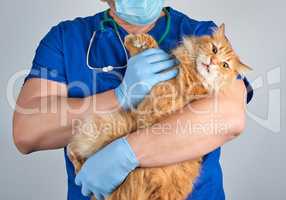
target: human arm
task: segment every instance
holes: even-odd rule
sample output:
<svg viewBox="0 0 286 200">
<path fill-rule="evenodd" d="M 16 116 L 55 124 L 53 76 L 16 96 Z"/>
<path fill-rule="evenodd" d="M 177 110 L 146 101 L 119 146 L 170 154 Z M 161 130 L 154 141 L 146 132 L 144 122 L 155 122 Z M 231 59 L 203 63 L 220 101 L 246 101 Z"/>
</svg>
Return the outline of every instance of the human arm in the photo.
<svg viewBox="0 0 286 200">
<path fill-rule="evenodd" d="M 137 132 L 131 134 L 126 138 L 134 151 L 136 156 L 139 161 L 141 167 L 157 167 L 194 159 L 201 157 L 231 140 L 235 138 L 243 131 L 245 122 L 245 88 L 243 81 L 237 80 L 227 90 L 219 93 L 217 99 L 214 96 L 191 103 L 192 110 L 187 107 L 180 113 L 174 114 L 164 121 L 150 128 L 138 130 Z M 185 126 L 191 123 L 193 127 L 190 129 L 178 129 L 178 123 Z M 200 111 L 208 111 L 207 114 L 199 114 L 194 112 L 193 110 Z M 199 127 L 213 126 L 211 129 L 199 128 Z M 194 127 L 196 124 L 197 128 Z"/>
<path fill-rule="evenodd" d="M 65 84 L 43 79 L 35 78 L 29 80 L 24 84 L 17 101 L 13 122 L 13 134 L 15 143 L 20 152 L 27 154 L 36 151 L 63 148 L 68 144 L 72 136 L 72 124 L 74 119 L 83 119 L 94 110 L 98 111 L 102 110 L 106 111 L 114 109 L 118 106 L 113 89 L 103 93 L 80 99 L 78 98 L 67 98 L 67 87 Z"/>
</svg>

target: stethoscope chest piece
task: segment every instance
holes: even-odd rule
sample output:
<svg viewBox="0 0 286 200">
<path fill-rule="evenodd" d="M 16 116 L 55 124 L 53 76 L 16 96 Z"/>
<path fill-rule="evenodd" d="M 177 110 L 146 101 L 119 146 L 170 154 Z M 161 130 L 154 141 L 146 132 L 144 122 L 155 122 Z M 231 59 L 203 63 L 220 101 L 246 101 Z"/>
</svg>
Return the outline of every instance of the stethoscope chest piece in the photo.
<svg viewBox="0 0 286 200">
<path fill-rule="evenodd" d="M 102 72 L 106 72 L 107 73 L 113 71 L 114 67 L 112 66 L 106 66 L 108 67 L 103 67 L 102 70 Z"/>
</svg>

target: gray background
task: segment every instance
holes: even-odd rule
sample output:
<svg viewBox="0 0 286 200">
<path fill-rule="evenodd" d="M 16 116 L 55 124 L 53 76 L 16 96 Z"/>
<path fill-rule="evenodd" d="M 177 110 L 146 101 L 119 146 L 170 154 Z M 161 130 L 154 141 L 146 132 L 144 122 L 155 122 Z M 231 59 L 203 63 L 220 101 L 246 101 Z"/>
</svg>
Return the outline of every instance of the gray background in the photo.
<svg viewBox="0 0 286 200">
<path fill-rule="evenodd" d="M 286 199 L 285 186 L 285 163 L 285 102 L 279 110 L 280 103 L 285 101 L 285 79 L 286 25 L 285 21 L 286 17 L 285 11 L 286 5 L 284 0 L 274 0 L 270 1 L 262 0 L 170 0 L 165 2 L 197 19 L 211 19 L 218 23 L 225 22 L 227 26 L 227 32 L 240 56 L 255 69 L 248 76 L 251 81 L 258 80 L 256 84 L 263 83 L 262 87 L 258 87 L 255 98 L 248 107 L 248 119 L 247 128 L 244 135 L 238 139 L 228 144 L 223 148 L 222 163 L 224 171 L 225 188 L 228 199 L 236 200 L 271 199 L 279 200 Z M 66 179 L 62 150 L 36 153 L 28 156 L 19 155 L 13 144 L 11 134 L 11 122 L 13 108 L 8 104 L 6 92 L 7 83 L 11 76 L 20 70 L 29 68 L 37 45 L 40 40 L 50 27 L 65 19 L 72 19 L 78 16 L 92 15 L 105 8 L 105 5 L 96 0 L 86 0 L 82 1 L 74 0 L 0 0 L 0 54 L 1 78 L 0 87 L 1 95 L 0 104 L 1 108 L 0 157 L 0 200 L 14 200 L 18 199 L 27 200 L 58 200 L 66 198 Z M 277 84 L 271 84 L 267 86 L 267 74 L 270 76 L 270 80 L 278 80 L 281 73 L 281 82 Z M 269 98 L 270 91 L 278 92 L 281 91 L 281 97 Z M 22 78 L 14 87 L 14 95 L 17 95 L 21 85 Z M 268 121 L 260 122 L 251 115 L 264 119 L 271 115 Z M 268 74 L 274 68 L 282 71 L 276 73 Z M 281 120 L 281 126 L 277 123 Z"/>
</svg>

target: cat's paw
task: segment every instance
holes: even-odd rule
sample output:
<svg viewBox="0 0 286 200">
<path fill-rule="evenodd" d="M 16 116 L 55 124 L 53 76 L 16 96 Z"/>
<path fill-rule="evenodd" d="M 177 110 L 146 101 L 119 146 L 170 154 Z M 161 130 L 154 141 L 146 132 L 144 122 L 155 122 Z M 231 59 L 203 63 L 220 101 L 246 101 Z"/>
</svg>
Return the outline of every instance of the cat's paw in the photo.
<svg viewBox="0 0 286 200">
<path fill-rule="evenodd" d="M 130 34 L 125 37 L 125 41 L 124 43 L 131 56 L 137 55 L 139 53 L 151 48 L 158 48 L 158 45 L 156 41 L 151 35 L 145 34 Z"/>
<path fill-rule="evenodd" d="M 77 174 L 80 170 L 85 161 L 85 159 L 81 157 L 77 152 L 72 149 L 71 145 L 68 145 L 67 149 L 67 153 L 68 157 L 72 163 L 75 169 L 75 171 Z"/>
</svg>

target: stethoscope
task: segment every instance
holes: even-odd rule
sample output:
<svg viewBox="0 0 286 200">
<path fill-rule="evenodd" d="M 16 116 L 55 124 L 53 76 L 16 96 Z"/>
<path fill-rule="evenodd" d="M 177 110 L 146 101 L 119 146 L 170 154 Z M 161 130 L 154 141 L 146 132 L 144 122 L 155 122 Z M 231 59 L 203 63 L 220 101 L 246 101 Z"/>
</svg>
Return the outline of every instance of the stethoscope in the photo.
<svg viewBox="0 0 286 200">
<path fill-rule="evenodd" d="M 127 67 L 127 65 L 121 66 L 110 66 L 112 65 L 101 67 L 92 67 L 89 61 L 90 54 L 93 42 L 94 42 L 96 37 L 97 31 L 94 31 L 90 40 L 87 52 L 86 61 L 87 66 L 90 70 L 94 70 L 98 72 L 105 72 L 107 73 L 117 69 L 123 69 Z M 100 26 L 100 30 L 103 31 L 105 30 L 105 24 L 107 23 L 111 23 L 123 49 L 125 54 L 126 64 L 128 61 L 129 57 L 123 41 L 120 36 L 118 28 L 119 26 L 113 19 L 109 17 L 108 12 L 110 10 L 106 10 L 104 13 L 104 20 L 101 21 Z M 171 19 L 169 11 L 165 8 L 162 10 L 165 12 L 167 20 L 166 29 L 164 33 L 158 42 L 159 46 L 167 36 L 169 34 L 170 30 L 171 23 Z"/>
</svg>

